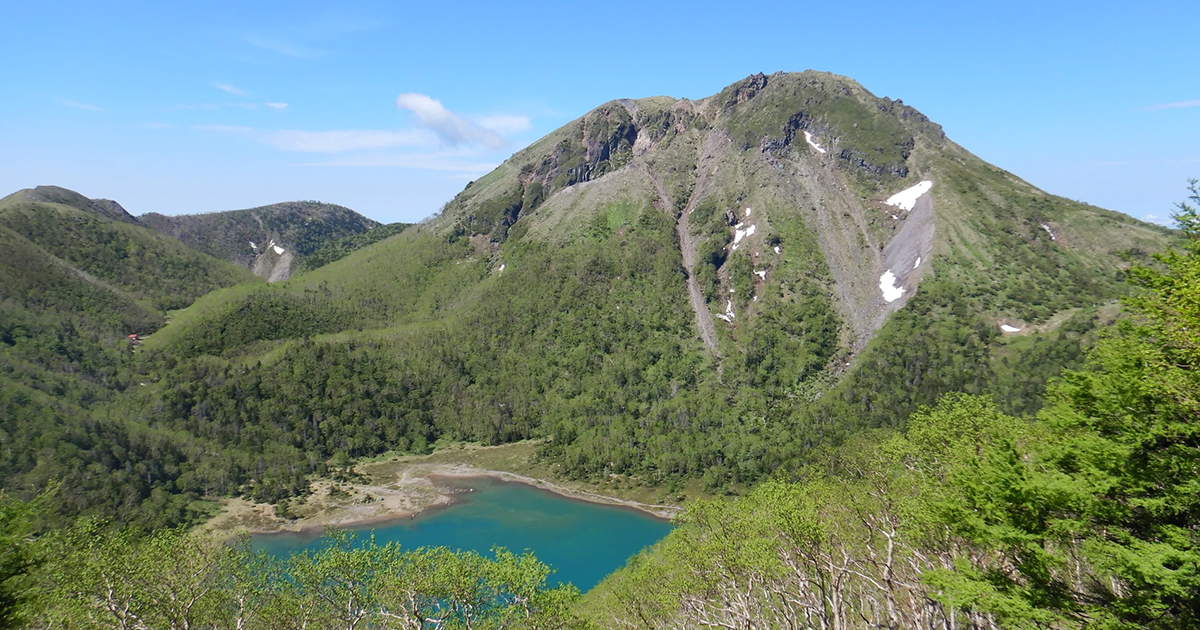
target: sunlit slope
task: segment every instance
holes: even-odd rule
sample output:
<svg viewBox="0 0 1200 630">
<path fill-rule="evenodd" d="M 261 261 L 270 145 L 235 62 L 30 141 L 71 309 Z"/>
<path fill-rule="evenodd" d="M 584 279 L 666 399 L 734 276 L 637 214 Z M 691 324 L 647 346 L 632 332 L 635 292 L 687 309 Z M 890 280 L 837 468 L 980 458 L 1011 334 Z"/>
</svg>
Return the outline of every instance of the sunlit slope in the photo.
<svg viewBox="0 0 1200 630">
<path fill-rule="evenodd" d="M 975 157 L 946 138 L 939 126 L 901 102 L 876 97 L 851 80 L 818 72 L 749 77 L 702 101 L 657 98 L 611 101 L 533 144 L 463 190 L 437 217 L 287 283 L 211 295 L 150 341 L 154 351 L 183 358 L 213 355 L 205 370 L 230 370 L 227 392 L 198 392 L 159 420 L 182 423 L 194 405 L 219 403 L 228 409 L 205 419 L 208 432 L 235 418 L 261 419 L 292 444 L 325 455 L 341 449 L 356 456 L 398 446 L 380 435 L 406 435 L 404 445 L 445 435 L 493 441 L 539 436 L 572 473 L 625 472 L 660 478 L 709 472 L 717 483 L 751 480 L 800 457 L 813 445 L 869 425 L 900 424 L 914 407 L 952 389 L 1000 393 L 1007 409 L 1035 409 L 1044 379 L 1071 360 L 1099 320 L 1099 308 L 1123 293 L 1122 268 L 1167 244 L 1169 231 L 1125 216 L 1049 195 Z M 286 374 L 293 380 L 253 401 L 236 393 L 246 379 L 271 384 Z M 320 381 L 332 369 L 349 379 L 332 390 Z M 313 396 L 286 416 L 279 408 Z M 1038 343 L 1012 343 L 1038 331 Z M 354 380 L 364 365 L 372 376 Z"/>
</svg>

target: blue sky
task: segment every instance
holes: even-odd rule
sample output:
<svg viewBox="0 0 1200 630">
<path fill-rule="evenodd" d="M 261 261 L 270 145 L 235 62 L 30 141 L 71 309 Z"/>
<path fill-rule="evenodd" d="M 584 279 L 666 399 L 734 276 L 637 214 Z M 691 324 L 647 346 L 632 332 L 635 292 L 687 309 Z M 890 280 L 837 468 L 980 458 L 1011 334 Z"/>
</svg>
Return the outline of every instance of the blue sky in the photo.
<svg viewBox="0 0 1200 630">
<path fill-rule="evenodd" d="M 702 98 L 751 73 L 816 69 L 853 77 L 876 95 L 902 99 L 942 124 L 950 137 L 973 153 L 1055 194 L 1163 222 L 1185 193 L 1186 179 L 1200 176 L 1200 45 L 1195 34 L 1200 2 L 952 2 L 566 3 L 291 2 L 118 3 L 72 2 L 5 2 L 5 35 L 0 44 L 0 195 L 39 184 L 55 184 L 118 201 L 135 214 L 217 211 L 296 199 L 316 199 L 346 205 L 380 221 L 417 220 L 434 212 L 464 186 L 519 148 L 607 100 L 656 95 Z"/>
</svg>

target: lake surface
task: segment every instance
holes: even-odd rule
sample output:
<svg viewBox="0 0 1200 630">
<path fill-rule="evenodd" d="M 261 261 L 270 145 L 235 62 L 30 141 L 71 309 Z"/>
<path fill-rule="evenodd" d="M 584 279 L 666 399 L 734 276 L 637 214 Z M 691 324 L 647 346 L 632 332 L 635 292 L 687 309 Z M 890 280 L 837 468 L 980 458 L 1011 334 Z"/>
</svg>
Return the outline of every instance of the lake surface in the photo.
<svg viewBox="0 0 1200 630">
<path fill-rule="evenodd" d="M 441 546 L 487 554 L 494 545 L 519 553 L 530 549 L 539 560 L 558 570 L 548 580 L 549 584 L 571 582 L 582 591 L 589 590 L 608 574 L 624 565 L 628 558 L 664 537 L 671 529 L 669 522 L 630 508 L 591 503 L 568 498 L 523 484 L 484 478 L 440 479 L 439 485 L 458 489 L 455 504 L 421 514 L 415 518 L 374 524 L 355 529 L 363 533 L 373 530 L 380 545 L 395 541 L 404 547 Z M 283 533 L 253 536 L 252 547 L 283 557 L 298 550 L 318 548 L 324 543 L 313 535 Z"/>
</svg>

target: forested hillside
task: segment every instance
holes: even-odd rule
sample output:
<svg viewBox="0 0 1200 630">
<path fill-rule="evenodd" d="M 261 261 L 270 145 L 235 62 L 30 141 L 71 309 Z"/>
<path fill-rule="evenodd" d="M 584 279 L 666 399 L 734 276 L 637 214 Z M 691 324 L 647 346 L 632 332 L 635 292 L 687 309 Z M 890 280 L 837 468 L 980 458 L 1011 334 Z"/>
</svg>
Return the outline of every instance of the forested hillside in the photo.
<svg viewBox="0 0 1200 630">
<path fill-rule="evenodd" d="M 219 288 L 256 279 L 250 273 L 195 251 L 170 238 L 141 227 L 115 203 L 87 199 L 68 190 L 44 187 L 16 193 L 0 201 L 0 374 L 0 463 L 5 487 L 21 493 L 33 492 L 55 482 L 63 485 L 57 504 L 64 514 L 92 513 L 164 524 L 187 520 L 187 498 L 162 490 L 186 456 L 175 436 L 129 422 L 123 415 L 105 413 L 104 409 L 140 384 L 130 359 L 136 343 L 127 336 L 147 336 L 164 325 L 167 311 L 187 306 L 197 297 Z"/>
<path fill-rule="evenodd" d="M 423 450 L 442 438 L 495 444 L 534 437 L 565 476 L 671 487 L 699 478 L 708 493 L 728 492 L 807 465 L 814 453 L 876 427 L 904 428 L 910 413 L 952 391 L 994 396 L 1005 414 L 1037 412 L 1048 380 L 1064 367 L 1077 368 L 1097 329 L 1113 322 L 1129 265 L 1170 242 L 1168 230 L 1047 194 L 975 157 L 946 138 L 939 126 L 901 102 L 876 97 L 850 79 L 818 72 L 751 76 L 699 102 L 662 97 L 609 102 L 534 143 L 464 190 L 435 217 L 400 232 L 387 226 L 307 245 L 313 270 L 268 286 L 233 270 L 227 282 L 163 255 L 152 265 L 137 263 L 151 251 L 118 241 L 116 234 L 146 234 L 144 228 L 75 208 L 80 219 L 17 213 L 21 230 L 90 277 L 119 289 L 104 310 L 69 302 L 70 309 L 121 314 L 123 327 L 191 303 L 123 360 L 104 363 L 120 382 L 77 378 L 73 367 L 53 373 L 59 388 L 88 388 L 87 396 L 50 394 L 39 403 L 81 419 L 65 425 L 132 437 L 57 439 L 52 448 L 78 443 L 87 457 L 60 453 L 45 462 L 98 461 L 99 471 L 125 470 L 132 480 L 64 504 L 64 513 L 118 513 L 129 520 L 187 521 L 187 510 L 151 508 L 162 503 L 199 509 L 198 499 L 238 495 L 269 503 L 306 493 L 330 461 Z M 182 218 L 179 239 L 213 235 L 214 253 L 280 247 L 283 232 L 253 246 L 228 225 L 269 227 L 271 213 L 260 209 Z M 349 233 L 358 215 L 335 207 L 275 206 L 297 232 L 323 207 Z M 28 478 L 39 444 L 11 449 L 14 488 L 60 474 Z M 186 260 L 216 261 L 160 234 Z M 75 233 L 93 223 L 112 237 Z M 90 444 L 119 444 L 100 456 Z"/>
<path fill-rule="evenodd" d="M 712 493 L 802 465 L 813 450 L 875 427 L 903 427 L 909 413 L 951 391 L 996 395 L 1003 411 L 1022 415 L 1039 409 L 1046 381 L 1064 367 L 1076 367 L 1096 328 L 1112 322 L 1127 267 L 1168 243 L 1168 230 L 1045 193 L 979 160 L 947 139 L 937 125 L 901 102 L 877 98 L 847 78 L 811 72 L 750 77 L 701 102 L 657 97 L 609 102 L 523 150 L 452 200 L 437 217 L 286 283 L 213 293 L 145 344 L 146 400 L 131 407 L 139 422 L 224 444 L 237 466 L 196 472 L 204 488 L 273 500 L 306 490 L 306 478 L 339 452 L 353 459 L 393 450 L 418 451 L 440 438 L 496 442 L 541 438 L 543 454 L 576 478 L 632 477 L 640 483 L 669 484 L 701 476 Z"/>
<path fill-rule="evenodd" d="M 1051 385 L 1045 408 L 1024 419 L 1003 413 L 989 397 L 954 392 L 911 415 L 905 428 L 868 431 L 813 453 L 806 463 L 738 498 L 694 501 L 665 541 L 636 557 L 583 598 L 572 586 L 548 588 L 549 568 L 532 557 L 495 549 L 490 557 L 441 549 L 407 550 L 331 530 L 327 548 L 281 560 L 173 529 L 146 536 L 89 521 L 35 538 L 28 536 L 54 491 L 31 504 L 0 497 L 0 539 L 4 544 L 0 620 L 36 628 L 339 627 L 420 628 L 968 628 L 1128 628 L 1179 629 L 1200 627 L 1200 555 L 1195 534 L 1199 520 L 1197 413 L 1200 409 L 1200 210 L 1183 204 L 1178 219 L 1190 241 L 1129 272 L 1139 290 L 1124 301 L 1131 315 L 1104 333 L 1079 370 L 1068 370 Z"/>
</svg>

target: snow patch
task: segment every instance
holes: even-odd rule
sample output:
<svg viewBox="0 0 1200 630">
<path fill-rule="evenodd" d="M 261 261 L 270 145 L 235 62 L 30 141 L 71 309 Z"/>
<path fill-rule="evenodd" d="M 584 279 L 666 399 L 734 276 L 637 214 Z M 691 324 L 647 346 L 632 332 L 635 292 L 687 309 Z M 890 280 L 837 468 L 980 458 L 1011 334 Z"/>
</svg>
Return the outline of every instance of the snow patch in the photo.
<svg viewBox="0 0 1200 630">
<path fill-rule="evenodd" d="M 281 255 L 285 253 L 285 249 L 278 246 L 271 246 L 277 255 Z"/>
<path fill-rule="evenodd" d="M 753 272 L 753 273 L 758 276 L 765 281 L 765 277 L 767 272 L 764 270 L 758 271 L 760 270 L 757 270 Z"/>
<path fill-rule="evenodd" d="M 921 257 L 917 257 L 913 268 L 916 269 L 920 265 L 922 260 Z"/>
<path fill-rule="evenodd" d="M 774 248 L 774 252 L 778 255 L 779 254 L 781 254 L 781 249 L 779 246 L 775 246 Z"/>
<path fill-rule="evenodd" d="M 1041 224 L 1041 227 L 1049 234 L 1052 241 L 1056 241 L 1056 238 L 1050 227 L 1046 224 Z"/>
<path fill-rule="evenodd" d="M 888 198 L 885 202 L 888 205 L 899 208 L 906 211 L 911 211 L 915 205 L 917 199 L 929 191 L 933 186 L 933 181 L 925 180 Z"/>
<path fill-rule="evenodd" d="M 732 300 L 728 300 L 726 309 L 723 314 L 719 314 L 716 316 L 727 322 L 731 323 L 736 317 L 733 309 L 733 305 Z"/>
<path fill-rule="evenodd" d="M 1003 332 L 1010 333 L 1018 332 L 1023 329 L 1005 324 L 1001 324 L 1000 328 Z"/>
<path fill-rule="evenodd" d="M 812 134 L 808 131 L 804 131 L 805 138 L 807 143 L 819 152 L 823 154 L 827 152 L 826 149 L 822 148 L 818 143 L 813 140 Z"/>
<path fill-rule="evenodd" d="M 506 265 L 502 263 L 498 270 L 500 272 L 498 273 L 503 273 L 504 269 L 505 271 Z"/>
<path fill-rule="evenodd" d="M 891 270 L 887 270 L 880 278 L 879 286 L 885 302 L 890 303 L 898 299 L 904 295 L 905 289 L 896 285 L 896 278 L 894 274 Z"/>
<path fill-rule="evenodd" d="M 752 208 L 748 207 L 745 209 L 745 213 L 744 216 L 750 216 L 752 212 Z"/>
<path fill-rule="evenodd" d="M 756 230 L 756 225 L 750 225 L 745 228 L 747 229 L 736 229 L 744 224 L 739 223 L 735 228 L 734 242 L 731 249 L 736 250 L 741 240 L 746 237 L 753 235 Z"/>
<path fill-rule="evenodd" d="M 897 215 L 893 214 L 891 215 L 890 215 L 893 220 L 898 220 L 899 217 Z"/>
<path fill-rule="evenodd" d="M 248 241 L 250 246 L 254 249 L 257 250 L 258 248 L 256 244 L 252 241 Z"/>
</svg>

